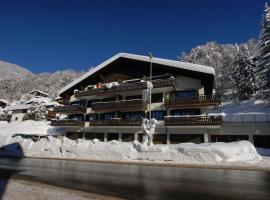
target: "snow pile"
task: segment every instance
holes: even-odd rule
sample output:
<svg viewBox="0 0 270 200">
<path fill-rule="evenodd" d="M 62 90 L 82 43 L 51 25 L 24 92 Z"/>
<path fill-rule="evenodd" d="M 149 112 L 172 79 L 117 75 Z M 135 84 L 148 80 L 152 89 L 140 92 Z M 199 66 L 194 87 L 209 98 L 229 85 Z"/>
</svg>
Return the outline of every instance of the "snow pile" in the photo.
<svg viewBox="0 0 270 200">
<path fill-rule="evenodd" d="M 257 154 L 255 147 L 248 141 L 241 141 L 237 142 L 225 143 L 220 142 L 214 143 L 203 143 L 201 144 L 185 143 L 174 145 L 156 145 L 150 148 L 139 143 L 138 142 L 134 144 L 136 149 L 140 152 L 139 155 L 141 160 L 155 160 L 174 161 L 184 163 L 208 163 L 231 162 L 257 162 L 261 161 L 261 156 Z"/>
<path fill-rule="evenodd" d="M 64 130 L 60 128 L 54 128 L 50 126 L 50 122 L 44 121 L 37 121 L 27 120 L 25 121 L 8 123 L 4 121 L 0 121 L 0 145 L 4 145 L 3 144 L 6 140 L 9 137 L 15 134 L 19 134 L 36 135 L 54 135 L 63 133 Z"/>
<path fill-rule="evenodd" d="M 169 161 L 177 163 L 196 164 L 211 164 L 239 162 L 250 163 L 256 163 L 261 161 L 261 156 L 258 155 L 255 148 L 250 142 L 246 141 L 227 143 L 207 143 L 199 144 L 187 143 L 172 145 L 159 145 L 149 146 L 142 144 L 137 141 L 133 142 L 120 142 L 115 140 L 108 142 L 101 142 L 97 139 L 91 140 L 71 140 L 65 137 L 60 139 L 50 136 L 41 139 L 35 142 L 30 139 L 25 139 L 20 136 L 15 137 L 9 137 L 6 141 L 5 145 L 1 148 L 0 155 L 26 156 L 35 157 L 73 158 L 81 159 L 127 161 L 135 160 L 164 162 Z"/>
</svg>

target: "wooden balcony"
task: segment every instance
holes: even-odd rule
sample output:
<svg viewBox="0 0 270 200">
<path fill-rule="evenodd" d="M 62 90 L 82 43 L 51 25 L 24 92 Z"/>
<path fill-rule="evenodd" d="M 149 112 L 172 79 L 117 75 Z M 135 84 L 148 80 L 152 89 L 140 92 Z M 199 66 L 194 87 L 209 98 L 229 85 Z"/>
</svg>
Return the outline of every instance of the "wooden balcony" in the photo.
<svg viewBox="0 0 270 200">
<path fill-rule="evenodd" d="M 137 120 L 138 119 L 134 120 L 118 119 L 112 119 L 110 120 L 90 120 L 90 126 L 141 126 L 142 122 L 142 120 L 141 119 Z"/>
<path fill-rule="evenodd" d="M 221 102 L 220 95 L 201 95 L 201 96 L 183 97 L 170 97 L 166 98 L 165 104 L 167 108 L 176 108 L 187 107 L 206 106 L 213 106 L 217 107 Z"/>
<path fill-rule="evenodd" d="M 84 127 L 85 125 L 85 121 L 71 120 L 52 120 L 51 122 L 51 126 L 60 126 L 75 127 Z"/>
<path fill-rule="evenodd" d="M 116 101 L 104 102 L 100 102 L 92 103 L 92 110 L 96 112 L 101 112 L 120 111 L 142 111 L 146 109 L 146 108 L 142 100 L 140 99 L 136 99 L 134 100 L 128 100 Z"/>
<path fill-rule="evenodd" d="M 223 123 L 222 116 L 191 116 L 186 117 L 178 116 L 180 117 L 174 116 L 170 116 L 172 117 L 165 117 L 165 125 L 170 126 L 221 126 Z"/>
<path fill-rule="evenodd" d="M 46 117 L 47 120 L 51 119 L 55 119 L 56 117 L 56 112 L 49 110 L 47 110 Z"/>
<path fill-rule="evenodd" d="M 108 89 L 109 88 L 99 88 L 82 91 L 78 91 L 75 93 L 75 97 L 77 98 L 81 98 L 89 96 L 102 96 L 107 95 L 118 94 L 124 92 L 135 91 L 147 89 L 147 87 L 146 82 L 133 82 L 129 83 L 125 83 L 120 85 L 114 86 Z M 170 87 L 174 87 L 175 85 L 175 80 L 173 79 L 154 79 L 156 80 L 152 80 L 153 87 L 155 88 Z"/>
<path fill-rule="evenodd" d="M 86 109 L 85 107 L 77 106 L 58 106 L 54 108 L 54 112 L 57 113 L 72 114 L 81 114 L 86 113 Z"/>
</svg>

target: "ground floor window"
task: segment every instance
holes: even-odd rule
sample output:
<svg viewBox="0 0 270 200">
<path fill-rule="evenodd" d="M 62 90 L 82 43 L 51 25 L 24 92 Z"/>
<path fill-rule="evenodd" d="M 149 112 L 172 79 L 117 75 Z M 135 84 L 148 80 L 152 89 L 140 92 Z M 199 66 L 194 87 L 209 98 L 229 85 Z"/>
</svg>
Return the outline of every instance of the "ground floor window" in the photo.
<svg viewBox="0 0 270 200">
<path fill-rule="evenodd" d="M 196 144 L 203 143 L 204 141 L 204 136 L 201 134 L 170 134 L 170 143 L 172 144 L 176 144 L 189 142 L 196 143 Z"/>
<path fill-rule="evenodd" d="M 233 142 L 243 140 L 248 140 L 248 136 L 246 135 L 211 135 L 211 142 Z"/>
<path fill-rule="evenodd" d="M 122 139 L 121 137 L 122 141 L 123 142 L 130 142 L 134 141 L 134 134 L 124 133 L 122 133 Z"/>
<path fill-rule="evenodd" d="M 268 135 L 259 135 L 261 136 L 257 135 L 255 135 L 253 136 L 254 142 L 255 147 L 268 148 L 270 148 L 270 141 L 269 143 L 270 139 L 270 136 Z"/>
<path fill-rule="evenodd" d="M 101 141 L 104 141 L 104 133 L 90 133 L 86 132 L 85 134 L 85 138 L 86 140 L 90 140 L 97 139 Z"/>
<path fill-rule="evenodd" d="M 72 140 L 76 140 L 82 138 L 82 133 L 80 132 L 67 132 L 66 136 L 68 136 L 66 137 Z"/>
<path fill-rule="evenodd" d="M 119 140 L 119 134 L 117 133 L 107 133 L 107 141 L 118 140 Z"/>
</svg>

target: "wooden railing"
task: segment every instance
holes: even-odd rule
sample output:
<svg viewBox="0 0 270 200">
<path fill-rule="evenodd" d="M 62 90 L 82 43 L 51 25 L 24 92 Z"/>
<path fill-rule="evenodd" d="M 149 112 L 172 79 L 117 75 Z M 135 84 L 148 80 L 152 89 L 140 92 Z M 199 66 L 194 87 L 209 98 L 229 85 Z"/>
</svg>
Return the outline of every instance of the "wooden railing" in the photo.
<svg viewBox="0 0 270 200">
<path fill-rule="evenodd" d="M 56 112 L 49 110 L 48 110 L 46 114 L 46 119 L 55 119 L 56 117 Z"/>
<path fill-rule="evenodd" d="M 51 122 L 51 126 L 75 126 L 82 127 L 86 124 L 85 123 L 84 121 L 74 120 L 52 120 Z"/>
<path fill-rule="evenodd" d="M 86 112 L 86 108 L 81 106 L 56 106 L 58 107 L 54 107 L 54 112 L 56 113 L 60 113 L 71 114 L 84 113 Z"/>
<path fill-rule="evenodd" d="M 134 120 L 120 119 L 113 119 L 109 120 L 90 120 L 89 122 L 90 126 L 141 126 L 142 122 L 142 120 L 141 119 L 137 120 L 138 119 Z"/>
<path fill-rule="evenodd" d="M 174 96 L 166 98 L 165 105 L 166 103 L 166 107 L 171 107 L 169 108 L 176 107 L 180 107 L 199 106 L 209 106 L 213 105 L 214 106 L 218 106 L 220 103 L 221 102 L 220 95 L 214 94 L 216 95 L 204 95 L 188 97 L 174 97 Z"/>
<path fill-rule="evenodd" d="M 118 101 L 102 102 L 98 102 L 92 103 L 92 110 L 97 112 L 100 111 L 140 111 L 145 109 L 145 106 L 142 100 L 141 99 L 138 99 L 134 100 L 126 100 Z"/>
<path fill-rule="evenodd" d="M 117 94 L 122 92 L 135 91 L 147 89 L 147 87 L 146 82 L 134 82 L 130 83 L 126 83 L 119 85 L 114 86 L 110 88 L 99 88 L 82 91 L 79 91 L 75 92 L 75 97 L 78 98 L 88 96 L 99 96 L 104 95 Z M 155 79 L 157 80 L 152 80 L 153 87 L 155 88 L 170 87 L 174 87 L 175 85 L 175 80 L 173 79 Z"/>
<path fill-rule="evenodd" d="M 170 126 L 196 126 L 221 125 L 223 124 L 222 116 L 194 116 L 186 117 L 178 116 L 180 117 L 175 116 L 171 116 L 169 117 L 165 117 L 165 125 Z"/>
</svg>

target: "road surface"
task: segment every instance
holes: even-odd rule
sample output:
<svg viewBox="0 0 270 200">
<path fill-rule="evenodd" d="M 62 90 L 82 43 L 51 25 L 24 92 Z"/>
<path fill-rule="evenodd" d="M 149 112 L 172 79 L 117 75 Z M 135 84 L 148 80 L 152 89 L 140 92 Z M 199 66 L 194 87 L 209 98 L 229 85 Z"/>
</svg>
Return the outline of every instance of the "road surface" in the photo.
<svg viewBox="0 0 270 200">
<path fill-rule="evenodd" d="M 92 162 L 71 161 L 59 160 L 35 159 L 26 158 L 22 159 L 0 158 L 0 173 L 1 177 L 20 176 L 30 177 L 36 180 L 59 186 L 80 190 L 93 193 L 129 199 L 178 199 L 189 200 L 207 199 L 211 200 L 224 199 L 266 200 L 270 199 L 270 172 L 211 169 L 191 168 L 167 167 L 150 166 L 138 165 L 115 164 Z"/>
</svg>

